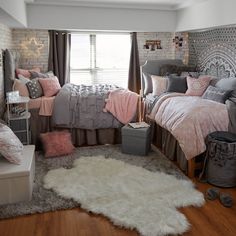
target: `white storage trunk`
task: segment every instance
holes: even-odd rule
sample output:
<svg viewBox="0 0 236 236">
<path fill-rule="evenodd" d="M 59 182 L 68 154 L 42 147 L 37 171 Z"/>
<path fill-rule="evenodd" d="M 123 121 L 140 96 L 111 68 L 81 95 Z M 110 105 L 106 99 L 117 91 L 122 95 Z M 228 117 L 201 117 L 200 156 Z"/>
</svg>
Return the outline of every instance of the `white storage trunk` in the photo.
<svg viewBox="0 0 236 236">
<path fill-rule="evenodd" d="M 35 147 L 33 144 L 24 146 L 22 163 L 20 165 L 16 165 L 9 162 L 3 158 L 0 159 L 0 204 L 6 204 L 18 202 L 23 201 L 27 201 L 31 200 L 32 195 L 34 178 L 35 172 L 35 157 L 34 155 Z"/>
</svg>

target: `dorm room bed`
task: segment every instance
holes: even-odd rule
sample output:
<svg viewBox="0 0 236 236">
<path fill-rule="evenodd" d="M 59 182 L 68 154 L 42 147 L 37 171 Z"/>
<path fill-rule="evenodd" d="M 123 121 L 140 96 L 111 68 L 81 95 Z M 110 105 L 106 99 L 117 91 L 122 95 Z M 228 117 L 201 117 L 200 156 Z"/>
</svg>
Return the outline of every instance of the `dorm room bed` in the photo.
<svg viewBox="0 0 236 236">
<path fill-rule="evenodd" d="M 29 108 L 31 115 L 30 121 L 31 131 L 31 140 L 38 148 L 40 143 L 39 134 L 57 129 L 69 129 L 72 135 L 73 142 L 77 146 L 103 144 L 111 144 L 120 142 L 120 129 L 126 122 L 135 121 L 137 116 L 138 100 L 138 95 L 127 90 L 125 90 L 113 85 L 105 85 L 87 86 L 81 85 L 65 84 L 55 95 L 49 96 L 44 96 L 30 99 Z M 15 77 L 15 73 L 18 63 L 19 56 L 17 51 L 5 50 L 4 55 L 4 75 L 5 93 L 11 91 L 14 86 L 14 81 L 18 83 L 18 88 L 25 87 L 24 90 L 28 90 L 24 84 L 19 85 L 18 81 Z M 129 113 L 127 117 L 127 113 L 117 114 L 115 107 L 118 106 L 122 106 L 123 104 L 127 107 L 130 107 L 133 113 Z M 119 107 L 117 110 L 121 111 L 123 107 Z M 45 80 L 40 77 L 39 82 L 42 85 L 40 80 Z M 31 71 L 27 72 L 32 75 Z"/>
<path fill-rule="evenodd" d="M 203 159 L 204 153 L 206 150 L 205 139 L 208 134 L 215 131 L 227 131 L 229 130 L 235 132 L 236 122 L 235 123 L 236 108 L 235 101 L 233 97 L 224 104 L 208 100 L 195 96 L 186 96 L 186 94 L 172 93 L 163 94 L 159 96 L 153 96 L 152 91 L 147 89 L 151 82 L 151 75 L 166 75 L 167 72 L 171 74 L 176 72 L 176 67 L 178 67 L 180 72 L 182 67 L 184 71 L 189 71 L 187 67 L 184 68 L 182 62 L 178 60 L 157 60 L 153 61 L 147 61 L 141 68 L 141 72 L 142 88 L 147 109 L 146 110 L 146 118 L 153 123 L 154 131 L 153 140 L 153 144 L 160 148 L 169 159 L 177 161 L 177 162 L 182 170 L 192 177 L 197 166 L 195 161 L 198 159 Z M 228 85 L 225 87 L 232 87 L 230 83 L 234 81 L 236 86 L 236 79 L 230 79 Z"/>
</svg>

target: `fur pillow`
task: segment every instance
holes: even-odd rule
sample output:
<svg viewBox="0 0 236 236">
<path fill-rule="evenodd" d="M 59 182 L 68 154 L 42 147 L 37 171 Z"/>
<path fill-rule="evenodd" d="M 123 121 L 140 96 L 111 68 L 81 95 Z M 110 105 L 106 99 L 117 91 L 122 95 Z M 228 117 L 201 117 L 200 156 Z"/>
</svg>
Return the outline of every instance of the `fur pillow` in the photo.
<svg viewBox="0 0 236 236">
<path fill-rule="evenodd" d="M 51 97 L 57 94 L 61 88 L 60 84 L 59 83 L 58 78 L 55 76 L 53 77 L 41 79 L 40 77 L 39 81 L 43 89 L 44 96 L 49 97 Z"/>
<path fill-rule="evenodd" d="M 10 162 L 16 164 L 20 164 L 21 162 L 22 157 L 23 145 L 16 135 L 13 132 L 8 126 L 0 122 L 0 154 L 4 157 Z"/>
<path fill-rule="evenodd" d="M 71 154 L 74 151 L 75 147 L 73 146 L 71 138 L 71 133 L 70 135 L 69 131 L 65 130 L 66 131 L 57 131 L 45 133 L 40 134 L 40 136 L 42 141 L 45 154 L 45 156 L 46 158 L 59 156 Z"/>
<path fill-rule="evenodd" d="M 19 95 L 25 97 L 29 97 L 29 94 L 28 89 L 25 83 L 21 82 L 19 79 L 15 79 L 14 82 L 13 87 L 13 91 L 19 91 Z"/>
<path fill-rule="evenodd" d="M 211 77 L 207 76 L 201 76 L 198 78 L 193 78 L 188 76 L 187 79 L 187 84 L 188 88 L 186 92 L 186 95 L 193 96 L 202 96 L 205 91 L 209 85 L 210 81 L 211 81 Z"/>
<path fill-rule="evenodd" d="M 153 75 L 151 75 L 152 83 L 153 90 L 152 94 L 155 96 L 159 96 L 166 91 L 167 85 L 167 78 L 165 77 Z"/>
</svg>

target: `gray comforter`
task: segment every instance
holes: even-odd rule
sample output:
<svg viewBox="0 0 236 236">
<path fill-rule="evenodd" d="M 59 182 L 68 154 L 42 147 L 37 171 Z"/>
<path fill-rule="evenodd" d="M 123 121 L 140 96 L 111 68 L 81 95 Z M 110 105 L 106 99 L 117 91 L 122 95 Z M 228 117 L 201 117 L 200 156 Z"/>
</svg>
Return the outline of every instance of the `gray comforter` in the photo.
<svg viewBox="0 0 236 236">
<path fill-rule="evenodd" d="M 105 100 L 108 96 L 109 91 L 117 89 L 118 87 L 111 85 L 103 85 L 87 86 L 83 85 L 65 84 L 55 98 L 55 102 L 52 116 L 54 125 L 58 126 L 74 128 L 89 129 L 115 128 L 121 127 L 121 123 L 110 113 L 103 112 L 103 108 L 105 107 Z"/>
</svg>

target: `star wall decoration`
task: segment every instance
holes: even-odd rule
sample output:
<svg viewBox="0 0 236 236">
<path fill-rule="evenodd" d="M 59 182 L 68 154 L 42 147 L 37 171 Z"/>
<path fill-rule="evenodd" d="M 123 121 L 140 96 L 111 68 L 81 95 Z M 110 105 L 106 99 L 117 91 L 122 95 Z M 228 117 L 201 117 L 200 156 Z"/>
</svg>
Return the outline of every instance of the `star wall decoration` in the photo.
<svg viewBox="0 0 236 236">
<path fill-rule="evenodd" d="M 44 44 L 42 44 L 36 41 L 36 38 L 31 38 L 29 41 L 22 43 L 22 46 L 25 51 L 26 49 L 26 52 L 27 56 L 32 57 L 38 57 L 40 56 L 40 52 L 41 50 L 44 46 Z"/>
</svg>

